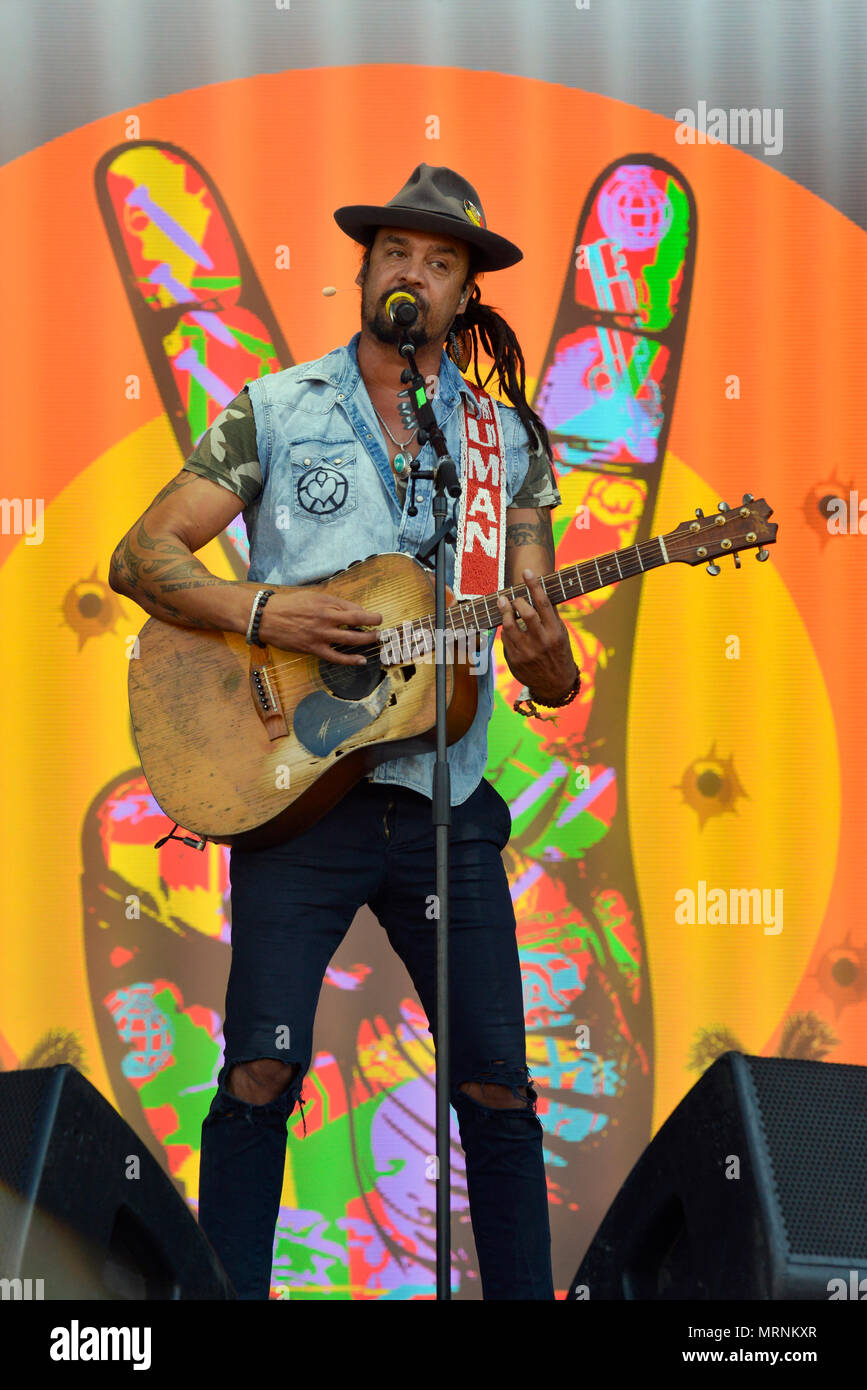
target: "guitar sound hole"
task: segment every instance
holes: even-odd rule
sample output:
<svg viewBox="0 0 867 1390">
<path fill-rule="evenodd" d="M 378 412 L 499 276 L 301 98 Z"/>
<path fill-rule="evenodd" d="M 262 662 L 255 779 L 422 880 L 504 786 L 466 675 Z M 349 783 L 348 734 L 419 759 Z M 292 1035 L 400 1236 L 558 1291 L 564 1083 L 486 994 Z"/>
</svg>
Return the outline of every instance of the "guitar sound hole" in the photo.
<svg viewBox="0 0 867 1390">
<path fill-rule="evenodd" d="M 371 694 L 383 680 L 385 673 L 379 659 L 379 645 L 371 638 L 372 650 L 368 651 L 351 646 L 338 643 L 333 644 L 336 651 L 365 655 L 365 666 L 344 665 L 322 659 L 318 663 L 320 676 L 326 687 L 335 697 L 346 700 L 359 700 Z"/>
</svg>

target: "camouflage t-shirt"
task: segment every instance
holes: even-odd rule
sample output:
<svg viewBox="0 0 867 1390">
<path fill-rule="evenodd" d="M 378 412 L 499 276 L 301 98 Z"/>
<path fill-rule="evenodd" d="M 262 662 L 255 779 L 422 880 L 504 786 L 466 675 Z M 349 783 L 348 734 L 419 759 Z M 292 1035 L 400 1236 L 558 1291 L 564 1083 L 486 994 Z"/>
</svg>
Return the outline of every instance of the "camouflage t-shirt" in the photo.
<svg viewBox="0 0 867 1390">
<path fill-rule="evenodd" d="M 246 387 L 229 403 L 219 421 L 206 430 L 183 467 L 218 484 L 238 495 L 244 508 L 260 493 L 262 486 L 253 406 Z M 552 467 L 543 450 L 530 450 L 527 475 L 511 506 L 531 509 L 559 505 L 561 501 Z M 406 490 L 406 477 L 394 476 L 398 495 L 402 500 Z"/>
</svg>

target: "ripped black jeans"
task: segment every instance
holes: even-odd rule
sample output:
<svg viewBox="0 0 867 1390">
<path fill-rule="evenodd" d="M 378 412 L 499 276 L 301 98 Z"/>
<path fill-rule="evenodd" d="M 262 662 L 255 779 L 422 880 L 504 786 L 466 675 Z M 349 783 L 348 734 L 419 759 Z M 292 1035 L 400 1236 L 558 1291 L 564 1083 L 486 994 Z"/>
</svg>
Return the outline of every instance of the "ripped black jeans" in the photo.
<svg viewBox="0 0 867 1390">
<path fill-rule="evenodd" d="M 275 849 L 231 853 L 232 955 L 224 1023 L 225 1051 L 216 1092 L 202 1128 L 198 1219 L 242 1299 L 267 1299 L 285 1160 L 287 1124 L 311 1061 L 314 1016 L 326 968 L 361 905 L 368 902 L 408 970 L 429 1020 L 435 1019 L 434 842 L 429 799 L 409 789 L 362 780 L 312 828 Z M 522 990 L 514 914 L 501 852 L 511 831 L 510 810 L 485 779 L 466 802 L 451 809 L 450 858 L 451 1098 L 465 1155 L 469 1205 L 485 1299 L 553 1300 L 547 1191 L 540 1124 L 526 1061 Z M 229 1094 L 224 1085 L 233 1064 L 269 1057 L 300 1067 L 287 1090 L 266 1104 L 254 1105 Z M 459 1088 L 466 1083 L 498 1083 L 524 1102 L 519 1108 L 487 1104 Z"/>
</svg>

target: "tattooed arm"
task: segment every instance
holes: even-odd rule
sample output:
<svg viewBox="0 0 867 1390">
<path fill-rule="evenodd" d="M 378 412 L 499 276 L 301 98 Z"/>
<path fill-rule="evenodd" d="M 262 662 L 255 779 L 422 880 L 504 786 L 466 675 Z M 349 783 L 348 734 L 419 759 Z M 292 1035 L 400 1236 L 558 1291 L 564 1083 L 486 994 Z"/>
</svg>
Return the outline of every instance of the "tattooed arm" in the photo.
<svg viewBox="0 0 867 1390">
<path fill-rule="evenodd" d="M 550 575 L 555 569 L 555 552 L 549 506 L 534 509 L 509 507 L 506 514 L 505 584 L 509 586 L 523 584 L 522 571 L 528 567 L 537 575 Z"/>
<path fill-rule="evenodd" d="M 119 544 L 112 557 L 109 579 L 112 589 L 131 598 L 154 617 L 192 627 L 246 633 L 254 597 L 261 585 L 252 582 L 223 580 L 212 574 L 192 553 L 220 533 L 241 509 L 243 501 L 220 485 L 184 469 L 161 491 Z M 308 652 L 337 664 L 365 664 L 366 656 L 345 649 L 370 646 L 370 630 L 382 623 L 382 615 L 314 586 L 272 586 L 278 589 L 263 611 L 260 640 L 285 650 Z"/>
<path fill-rule="evenodd" d="M 245 632 L 256 584 L 217 578 L 192 553 L 220 533 L 242 508 L 242 500 L 218 484 L 183 469 L 161 491 L 116 548 L 110 563 L 109 582 L 113 590 L 134 600 L 154 617 L 195 627 Z"/>
<path fill-rule="evenodd" d="M 533 604 L 522 598 L 500 600 L 504 652 L 512 674 L 529 688 L 540 703 L 561 699 L 569 689 L 577 672 L 568 632 L 546 594 L 540 578 L 555 572 L 555 555 L 549 507 L 533 508 L 507 508 L 505 579 L 507 587 L 528 587 Z M 518 626 L 515 614 L 526 624 L 526 631 Z M 532 571 L 533 579 L 525 578 L 524 570 Z"/>
</svg>

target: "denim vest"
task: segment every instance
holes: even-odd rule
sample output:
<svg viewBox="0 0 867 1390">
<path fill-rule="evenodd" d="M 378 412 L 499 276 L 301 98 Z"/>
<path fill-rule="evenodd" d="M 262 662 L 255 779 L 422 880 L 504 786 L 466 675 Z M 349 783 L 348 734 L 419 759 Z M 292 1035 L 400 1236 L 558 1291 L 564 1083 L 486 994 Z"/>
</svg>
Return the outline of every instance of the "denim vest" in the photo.
<svg viewBox="0 0 867 1390">
<path fill-rule="evenodd" d="M 248 382 L 254 414 L 263 489 L 243 512 L 250 545 L 249 580 L 261 584 L 301 585 L 325 578 L 367 556 L 396 551 L 415 555 L 433 532 L 432 481 L 422 480 L 415 487 L 416 516 L 410 517 L 399 499 L 379 424 L 357 364 L 358 332 L 348 344 L 317 360 Z M 487 761 L 487 728 L 493 705 L 492 633 L 488 640 L 488 668 L 479 681 L 478 708 L 467 735 L 448 747 L 452 806 L 464 802 L 479 784 Z M 466 394 L 474 411 L 473 397 L 455 364 L 443 352 L 433 409 L 455 464 L 461 471 L 462 396 Z M 507 507 L 520 489 L 529 468 L 528 439 L 513 407 L 498 405 L 506 449 Z M 434 752 L 386 760 L 370 774 L 372 781 L 402 785 L 431 797 Z M 428 442 L 418 455 L 422 470 L 431 469 L 435 456 Z M 453 544 L 447 545 L 447 584 L 453 587 L 455 554 Z"/>
</svg>

